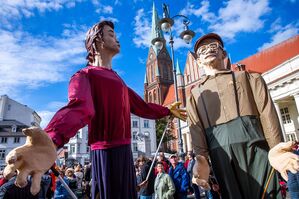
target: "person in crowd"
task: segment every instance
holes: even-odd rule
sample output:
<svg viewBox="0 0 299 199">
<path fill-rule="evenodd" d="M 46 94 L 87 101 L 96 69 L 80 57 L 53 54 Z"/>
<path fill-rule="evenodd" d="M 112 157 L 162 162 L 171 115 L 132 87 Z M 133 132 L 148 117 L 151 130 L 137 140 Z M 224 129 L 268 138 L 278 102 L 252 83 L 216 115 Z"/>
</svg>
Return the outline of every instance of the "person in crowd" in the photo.
<svg viewBox="0 0 299 199">
<path fill-rule="evenodd" d="M 157 175 L 155 179 L 154 187 L 155 193 L 155 199 L 174 199 L 175 187 L 173 182 L 170 176 L 165 172 L 164 167 L 164 163 L 162 162 L 157 162 L 156 165 Z"/>
<path fill-rule="evenodd" d="M 167 173 L 168 173 L 169 169 L 169 165 L 162 156 L 158 155 L 157 156 L 156 165 L 158 161 L 159 162 L 163 163 L 164 172 Z M 158 174 L 157 167 L 155 167 L 155 175 L 157 175 Z"/>
<path fill-rule="evenodd" d="M 47 197 L 47 193 L 50 188 L 52 180 L 50 175 L 48 171 L 47 173 L 44 174 L 41 179 L 41 189 L 39 193 L 38 194 L 38 198 L 41 199 L 45 199 Z"/>
<path fill-rule="evenodd" d="M 65 172 L 65 175 L 68 180 L 68 185 L 70 189 L 71 189 L 73 193 L 76 193 L 77 191 L 78 186 L 77 185 L 78 183 L 76 177 L 74 173 L 75 173 L 73 168 L 67 168 Z"/>
<path fill-rule="evenodd" d="M 141 188 L 139 192 L 140 196 L 140 199 L 152 199 L 152 195 L 154 194 L 154 184 L 155 178 L 154 169 L 153 169 L 150 171 L 149 170 L 151 166 L 152 163 L 153 162 L 144 156 L 140 156 L 138 159 L 138 163 L 140 168 L 140 177 L 141 182 L 148 180 L 147 181 L 147 185 Z M 149 172 L 150 172 L 149 176 L 148 179 L 146 179 Z"/>
<path fill-rule="evenodd" d="M 192 188 L 196 199 L 200 199 L 200 190 L 199 186 L 195 184 L 192 182 L 193 174 L 193 169 L 195 162 L 195 154 L 191 151 L 190 150 L 187 154 L 188 162 L 187 166 L 187 170 L 190 180 L 190 184 Z"/>
<path fill-rule="evenodd" d="M 57 177 L 56 180 L 56 186 L 55 186 L 56 188 L 54 194 L 54 198 L 57 199 L 69 199 L 72 197 L 69 194 L 67 190 L 62 183 Z M 63 171 L 59 171 L 61 176 L 67 185 L 69 185 L 69 181 L 68 179 L 65 175 Z"/>
<path fill-rule="evenodd" d="M 162 150 L 161 152 L 160 150 L 159 155 L 161 159 L 161 161 L 163 161 L 167 163 L 170 168 L 170 164 L 171 165 L 169 161 L 165 156 L 164 152 Z M 165 170 L 166 172 L 166 167 Z"/>
<path fill-rule="evenodd" d="M 81 166 L 79 163 L 76 167 L 75 165 L 75 173 L 74 173 L 76 177 L 77 181 L 77 189 L 76 194 L 79 198 L 80 197 L 83 195 L 82 190 L 82 185 L 83 177 L 84 175 L 82 171 Z"/>
<path fill-rule="evenodd" d="M 287 185 L 290 197 L 292 198 L 290 199 L 299 199 L 299 172 L 296 173 L 288 172 L 288 178 Z M 299 145 L 295 143 L 292 149 L 293 153 L 299 156 Z M 282 186 L 284 183 L 283 179 L 281 182 Z"/>
<path fill-rule="evenodd" d="M 174 183 L 175 187 L 176 190 L 174 195 L 174 199 L 186 199 L 189 191 L 190 179 L 188 174 L 187 171 L 182 163 L 178 161 L 178 157 L 177 154 L 171 154 L 169 158 L 171 165 L 171 166 L 168 173 L 172 179 Z"/>
<path fill-rule="evenodd" d="M 8 181 L 1 186 L 0 189 L 0 199 L 25 199 L 23 198 L 30 199 L 39 199 L 39 195 L 32 195 L 30 191 L 31 182 L 30 177 L 29 175 L 28 178 L 26 187 L 20 188 L 15 185 L 16 176 L 14 176 L 9 179 L 7 179 Z"/>
<path fill-rule="evenodd" d="M 90 198 L 91 193 L 90 188 L 90 184 L 89 186 L 91 179 L 91 163 L 84 165 L 84 169 L 83 174 L 84 174 L 83 183 L 83 195 L 88 198 Z"/>
</svg>

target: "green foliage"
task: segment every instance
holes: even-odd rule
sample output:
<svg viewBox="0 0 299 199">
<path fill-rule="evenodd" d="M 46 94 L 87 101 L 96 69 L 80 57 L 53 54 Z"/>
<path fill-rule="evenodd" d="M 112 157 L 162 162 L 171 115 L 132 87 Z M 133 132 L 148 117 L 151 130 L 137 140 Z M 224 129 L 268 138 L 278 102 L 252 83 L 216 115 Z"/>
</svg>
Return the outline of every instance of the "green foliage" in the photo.
<svg viewBox="0 0 299 199">
<path fill-rule="evenodd" d="M 167 124 L 167 119 L 165 118 L 161 118 L 163 119 L 156 120 L 156 129 L 157 143 L 157 147 L 160 141 Z M 166 133 L 162 142 L 162 144 L 165 143 L 169 142 L 169 141 L 177 139 L 170 133 Z"/>
</svg>

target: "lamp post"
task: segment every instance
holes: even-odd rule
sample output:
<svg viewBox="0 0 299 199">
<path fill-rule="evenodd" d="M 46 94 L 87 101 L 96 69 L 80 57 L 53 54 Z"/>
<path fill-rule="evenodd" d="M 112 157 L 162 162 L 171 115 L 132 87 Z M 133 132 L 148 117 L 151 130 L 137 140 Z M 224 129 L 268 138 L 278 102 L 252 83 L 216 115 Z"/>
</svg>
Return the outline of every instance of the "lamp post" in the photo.
<svg viewBox="0 0 299 199">
<path fill-rule="evenodd" d="M 175 93 L 175 100 L 178 101 L 178 92 L 177 83 L 176 70 L 174 62 L 174 54 L 173 43 L 174 45 L 173 35 L 171 27 L 173 26 L 174 22 L 173 18 L 179 17 L 183 18 L 184 30 L 180 35 L 181 40 L 182 38 L 188 45 L 192 40 L 192 38 L 196 35 L 193 31 L 188 29 L 188 26 L 190 22 L 189 18 L 183 15 L 176 15 L 170 18 L 170 14 L 168 6 L 164 3 L 163 4 L 163 17 L 159 22 L 159 29 L 160 27 L 163 32 L 169 33 L 169 41 L 171 52 L 171 56 L 173 72 L 174 83 Z M 184 156 L 183 145 L 182 135 L 181 131 L 181 127 L 179 119 L 177 119 L 178 127 L 177 131 L 178 139 L 179 150 L 180 156 Z M 164 40 L 160 38 L 156 38 L 152 40 L 152 44 L 155 45 L 156 48 L 160 50 L 163 46 Z"/>
</svg>

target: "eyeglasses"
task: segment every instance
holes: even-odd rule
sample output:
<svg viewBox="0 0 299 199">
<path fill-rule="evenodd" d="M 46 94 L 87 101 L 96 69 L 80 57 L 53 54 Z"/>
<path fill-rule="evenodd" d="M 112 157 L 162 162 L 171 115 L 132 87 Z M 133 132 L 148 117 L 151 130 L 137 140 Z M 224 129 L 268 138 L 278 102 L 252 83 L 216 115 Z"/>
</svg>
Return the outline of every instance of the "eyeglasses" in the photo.
<svg viewBox="0 0 299 199">
<path fill-rule="evenodd" d="M 200 54 L 206 54 L 209 48 L 210 49 L 214 51 L 216 51 L 217 49 L 217 52 L 219 48 L 223 50 L 223 48 L 218 42 L 214 42 L 206 45 L 204 45 L 199 48 L 198 47 L 197 53 L 198 57 Z"/>
</svg>

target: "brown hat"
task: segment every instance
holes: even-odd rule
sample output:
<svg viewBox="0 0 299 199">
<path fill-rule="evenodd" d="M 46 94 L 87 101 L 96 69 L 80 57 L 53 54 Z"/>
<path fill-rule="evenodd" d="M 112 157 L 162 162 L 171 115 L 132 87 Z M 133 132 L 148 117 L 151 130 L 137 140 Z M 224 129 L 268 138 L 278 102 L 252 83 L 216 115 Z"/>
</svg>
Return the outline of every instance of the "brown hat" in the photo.
<svg viewBox="0 0 299 199">
<path fill-rule="evenodd" d="M 214 33 L 209 33 L 205 35 L 204 35 L 197 40 L 194 46 L 194 50 L 195 54 L 197 50 L 199 46 L 199 45 L 202 41 L 206 39 L 211 38 L 215 39 L 219 41 L 222 47 L 224 47 L 224 44 L 221 38 L 218 34 Z"/>
</svg>

